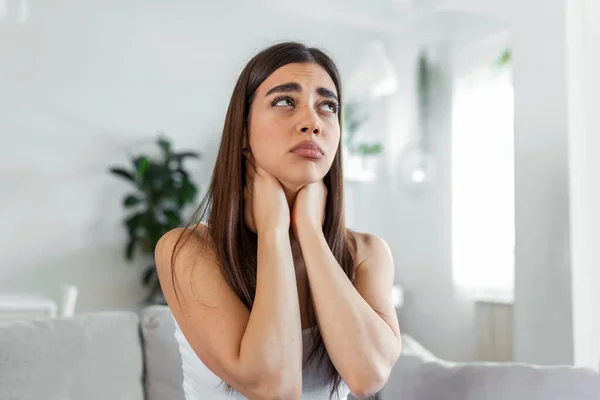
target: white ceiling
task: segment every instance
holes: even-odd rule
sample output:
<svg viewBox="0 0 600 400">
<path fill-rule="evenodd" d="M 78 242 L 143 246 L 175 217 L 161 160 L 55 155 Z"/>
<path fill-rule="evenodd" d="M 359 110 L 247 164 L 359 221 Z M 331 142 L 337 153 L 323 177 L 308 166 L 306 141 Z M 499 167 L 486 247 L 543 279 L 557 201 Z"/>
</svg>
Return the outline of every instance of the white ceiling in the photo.
<svg viewBox="0 0 600 400">
<path fill-rule="evenodd" d="M 506 28 L 504 23 L 487 17 L 454 11 L 440 11 L 435 7 L 442 2 L 438 0 L 304 0 L 300 2 L 269 2 L 269 10 L 288 14 L 292 13 L 295 18 L 302 18 L 310 21 L 327 22 L 342 26 L 350 26 L 360 29 L 393 36 L 403 33 L 427 30 L 432 30 L 445 39 L 454 42 L 463 42 L 495 33 Z"/>
</svg>

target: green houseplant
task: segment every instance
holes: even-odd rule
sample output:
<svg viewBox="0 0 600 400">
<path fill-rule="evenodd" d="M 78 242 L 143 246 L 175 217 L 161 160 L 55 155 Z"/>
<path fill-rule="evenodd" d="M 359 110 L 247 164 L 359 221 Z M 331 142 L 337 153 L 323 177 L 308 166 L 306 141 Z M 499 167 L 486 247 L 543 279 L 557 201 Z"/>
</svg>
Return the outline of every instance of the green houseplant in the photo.
<svg viewBox="0 0 600 400">
<path fill-rule="evenodd" d="M 344 105 L 343 114 L 343 123 L 342 148 L 344 160 L 345 179 L 349 181 L 371 181 L 375 180 L 377 167 L 378 155 L 383 151 L 381 143 L 377 142 L 360 141 L 358 133 L 359 129 L 368 118 L 368 114 L 363 104 L 355 101 L 349 101 Z"/>
<path fill-rule="evenodd" d="M 365 112 L 359 103 L 350 101 L 344 105 L 343 116 L 343 124 L 344 128 L 343 145 L 347 150 L 350 155 L 357 155 L 363 157 L 378 154 L 382 151 L 382 147 L 381 143 L 372 143 L 361 142 L 356 140 L 356 134 L 361 126 L 368 118 Z"/>
<path fill-rule="evenodd" d="M 501 54 L 498 58 L 495 63 L 498 67 L 502 67 L 507 65 L 511 63 L 512 59 L 512 52 L 510 48 L 506 48 Z"/>
<path fill-rule="evenodd" d="M 185 168 L 184 163 L 185 159 L 194 158 L 199 159 L 201 154 L 193 151 L 175 152 L 172 148 L 170 141 L 160 135 L 156 142 L 160 150 L 161 156 L 155 158 L 145 155 L 136 155 L 131 158 L 131 169 L 115 166 L 110 167 L 109 172 L 113 175 L 124 180 L 132 186 L 132 191 L 125 195 L 122 201 L 123 206 L 127 212 L 123 222 L 129 236 L 124 251 L 124 256 L 128 261 L 132 261 L 136 253 L 149 260 L 149 264 L 142 271 L 142 283 L 148 290 L 147 297 L 143 300 L 148 304 L 157 303 L 164 304 L 164 300 L 158 279 L 154 259 L 154 252 L 157 242 L 167 231 L 182 225 L 184 218 L 182 214 L 185 206 L 195 201 L 198 191 L 197 187 L 190 178 L 189 172 Z"/>
</svg>

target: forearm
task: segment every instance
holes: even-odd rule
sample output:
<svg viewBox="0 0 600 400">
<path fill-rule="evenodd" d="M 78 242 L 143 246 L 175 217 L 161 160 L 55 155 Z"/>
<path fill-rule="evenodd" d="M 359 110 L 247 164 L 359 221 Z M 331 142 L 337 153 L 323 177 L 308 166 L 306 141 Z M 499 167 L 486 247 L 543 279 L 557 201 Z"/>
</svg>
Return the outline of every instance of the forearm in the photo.
<svg viewBox="0 0 600 400">
<path fill-rule="evenodd" d="M 399 340 L 391 328 L 360 295 L 346 275 L 331 252 L 320 227 L 314 228 L 308 225 L 298 225 L 298 237 L 306 266 L 312 296 L 322 338 L 332 361 L 340 374 L 349 385 L 364 388 L 363 380 L 370 382 L 376 382 L 387 379 L 387 375 L 396 359 L 395 355 Z"/>
<path fill-rule="evenodd" d="M 246 364 L 269 375 L 273 374 L 291 382 L 276 383 L 286 386 L 296 384 L 295 379 L 301 380 L 302 350 L 301 324 L 295 274 L 288 232 L 275 230 L 258 234 L 257 274 L 257 284 L 255 298 L 246 329 L 240 345 L 240 358 Z"/>
</svg>

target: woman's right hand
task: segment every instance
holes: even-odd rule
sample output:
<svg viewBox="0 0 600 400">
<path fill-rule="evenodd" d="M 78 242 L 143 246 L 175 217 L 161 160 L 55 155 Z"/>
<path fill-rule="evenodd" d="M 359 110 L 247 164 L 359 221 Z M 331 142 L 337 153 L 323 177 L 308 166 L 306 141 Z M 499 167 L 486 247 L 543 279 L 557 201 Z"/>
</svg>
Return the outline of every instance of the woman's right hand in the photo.
<svg viewBox="0 0 600 400">
<path fill-rule="evenodd" d="M 258 166 L 251 152 L 247 151 L 245 154 L 246 160 L 246 184 L 244 188 L 244 219 L 247 225 L 253 232 L 258 233 L 264 232 L 269 229 L 282 229 L 287 232 L 290 222 L 290 213 L 288 204 L 283 189 L 279 180 Z"/>
</svg>

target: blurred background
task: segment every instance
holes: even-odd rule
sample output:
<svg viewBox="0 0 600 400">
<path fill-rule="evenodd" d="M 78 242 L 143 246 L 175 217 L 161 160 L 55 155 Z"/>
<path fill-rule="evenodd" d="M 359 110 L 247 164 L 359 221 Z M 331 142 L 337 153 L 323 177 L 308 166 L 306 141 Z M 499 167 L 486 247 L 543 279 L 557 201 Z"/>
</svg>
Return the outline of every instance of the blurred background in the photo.
<svg viewBox="0 0 600 400">
<path fill-rule="evenodd" d="M 0 318 L 31 313 L 69 314 L 105 310 L 135 310 L 162 301 L 153 270 L 152 249 L 161 233 L 188 220 L 205 193 L 212 172 L 228 102 L 240 70 L 257 51 L 278 41 L 294 40 L 326 50 L 338 64 L 343 80 L 345 101 L 344 152 L 348 227 L 382 236 L 392 249 L 396 270 L 396 297 L 401 328 L 437 357 L 455 361 L 493 360 L 597 366 L 600 344 L 600 255 L 597 239 L 600 225 L 600 165 L 594 150 L 600 150 L 600 118 L 593 108 L 600 85 L 600 7 L 597 2 L 445 0 L 335 0 L 284 2 L 258 1 L 152 1 L 0 0 Z"/>
</svg>

